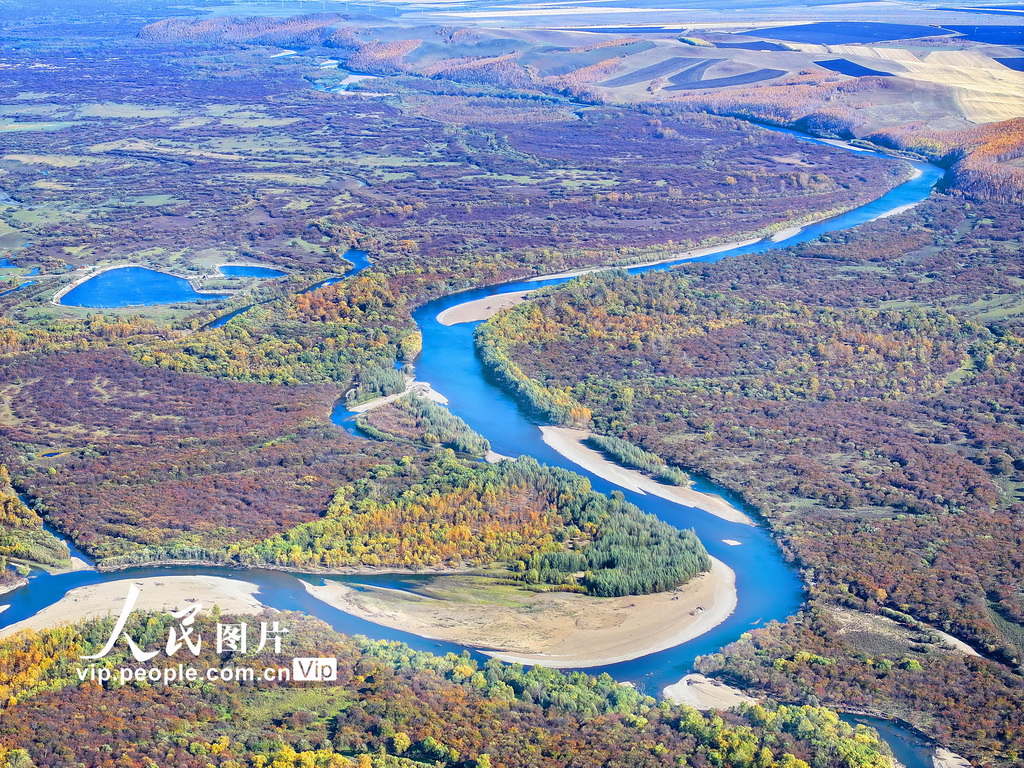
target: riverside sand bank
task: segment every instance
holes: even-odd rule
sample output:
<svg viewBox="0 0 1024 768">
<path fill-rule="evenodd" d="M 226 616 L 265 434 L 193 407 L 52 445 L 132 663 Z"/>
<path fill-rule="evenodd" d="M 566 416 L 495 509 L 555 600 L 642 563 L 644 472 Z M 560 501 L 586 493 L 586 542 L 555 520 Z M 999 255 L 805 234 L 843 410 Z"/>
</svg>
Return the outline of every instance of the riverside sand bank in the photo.
<svg viewBox="0 0 1024 768">
<path fill-rule="evenodd" d="M 752 245 L 761 242 L 764 238 L 756 237 L 730 242 L 725 244 L 694 249 L 656 260 L 644 262 L 625 264 L 617 266 L 602 266 L 572 270 L 558 273 L 529 278 L 524 282 L 539 282 L 556 279 L 569 278 L 614 269 L 633 269 L 653 266 L 698 258 L 709 255 Z"/>
<path fill-rule="evenodd" d="M 700 509 L 728 521 L 750 525 L 755 525 L 753 520 L 722 497 L 687 488 L 662 484 L 638 471 L 623 467 L 607 459 L 602 453 L 587 446 L 584 442 L 591 433 L 580 430 L 558 427 L 541 427 L 544 442 L 564 457 L 594 474 L 631 491 L 651 494 L 683 505 Z"/>
<path fill-rule="evenodd" d="M 626 661 L 687 642 L 720 624 L 735 610 L 737 599 L 734 571 L 714 558 L 712 569 L 672 592 L 606 599 L 561 592 L 533 593 L 503 586 L 489 596 L 487 589 L 477 589 L 461 599 L 442 599 L 436 596 L 392 589 L 361 586 L 358 590 L 338 582 L 304 586 L 312 595 L 334 607 L 373 622 L 426 637 L 471 646 L 502 660 L 562 668 L 582 668 Z"/>
<path fill-rule="evenodd" d="M 213 576 L 169 576 L 116 580 L 76 588 L 70 591 L 60 600 L 30 617 L 0 630 L 0 640 L 24 629 L 42 630 L 76 622 L 83 619 L 119 615 L 131 585 L 135 584 L 141 591 L 135 605 L 135 609 L 163 611 L 180 609 L 195 603 L 202 604 L 204 613 L 217 604 L 225 614 L 257 614 L 265 607 L 255 597 L 257 585 L 237 579 Z"/>
<path fill-rule="evenodd" d="M 400 393 L 379 397 L 348 408 L 350 413 L 363 413 L 380 407 L 410 394 L 415 394 L 443 405 L 448 403 L 447 398 L 433 389 L 429 383 L 417 381 L 408 376 L 405 389 Z"/>
<path fill-rule="evenodd" d="M 532 290 L 524 290 L 490 296 L 463 303 L 445 310 L 437 315 L 437 321 L 441 324 L 447 326 L 471 322 L 476 322 L 488 319 L 503 309 L 511 307 L 523 302 Z"/>
<path fill-rule="evenodd" d="M 677 683 L 666 687 L 663 691 L 664 697 L 675 703 L 691 706 L 699 710 L 728 709 L 743 703 L 755 703 L 756 699 L 735 688 L 697 673 L 692 673 L 685 676 Z"/>
</svg>

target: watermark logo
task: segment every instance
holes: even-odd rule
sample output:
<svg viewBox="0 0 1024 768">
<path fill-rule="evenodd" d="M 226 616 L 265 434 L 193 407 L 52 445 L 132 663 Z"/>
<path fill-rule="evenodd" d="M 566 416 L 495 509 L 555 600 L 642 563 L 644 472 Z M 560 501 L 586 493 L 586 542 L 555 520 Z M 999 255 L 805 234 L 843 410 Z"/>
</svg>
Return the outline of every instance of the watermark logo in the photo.
<svg viewBox="0 0 1024 768">
<path fill-rule="evenodd" d="M 338 677 L 337 664 L 337 658 L 293 658 L 292 667 L 292 679 L 296 681 L 323 682 L 329 682 L 336 681 Z"/>
<path fill-rule="evenodd" d="M 336 658 L 296 657 L 287 665 L 269 666 L 262 668 L 231 666 L 202 668 L 181 663 L 168 666 L 125 666 L 116 670 L 93 664 L 78 669 L 78 676 L 83 682 L 88 679 L 103 683 L 117 678 L 121 683 L 134 682 L 168 683 L 200 680 L 231 682 L 250 682 L 260 679 L 270 682 L 293 681 L 332 682 L 338 679 Z M 168 614 L 176 621 L 170 626 L 165 644 L 155 650 L 144 649 L 126 630 L 140 593 L 139 588 L 133 584 L 129 589 L 123 608 L 106 643 L 97 653 L 80 656 L 83 661 L 95 662 L 106 658 L 122 640 L 137 663 L 153 662 L 162 652 L 167 657 L 173 657 L 181 651 L 185 657 L 199 658 L 205 640 L 194 623 L 203 606 L 198 603 Z M 280 621 L 259 621 L 258 629 L 247 622 L 227 623 L 217 621 L 216 625 L 215 648 L 217 654 L 231 653 L 243 655 L 256 654 L 272 648 L 274 654 L 280 655 L 282 638 L 290 632 Z"/>
</svg>

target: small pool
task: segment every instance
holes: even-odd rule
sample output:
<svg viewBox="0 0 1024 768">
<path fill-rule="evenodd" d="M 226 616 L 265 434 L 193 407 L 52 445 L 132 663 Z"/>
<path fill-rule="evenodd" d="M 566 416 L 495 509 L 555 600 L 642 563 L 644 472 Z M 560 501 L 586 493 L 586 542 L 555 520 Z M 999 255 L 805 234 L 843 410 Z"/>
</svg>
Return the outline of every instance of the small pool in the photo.
<svg viewBox="0 0 1024 768">
<path fill-rule="evenodd" d="M 281 270 L 277 269 L 253 265 L 223 265 L 218 268 L 222 274 L 228 277 L 271 278 L 285 276 L 287 273 Z"/>
<path fill-rule="evenodd" d="M 95 275 L 66 293 L 59 301 L 60 305 L 96 308 L 114 308 L 215 300 L 229 298 L 223 294 L 200 293 L 194 290 L 190 282 L 183 278 L 143 267 L 130 266 L 115 268 Z"/>
</svg>

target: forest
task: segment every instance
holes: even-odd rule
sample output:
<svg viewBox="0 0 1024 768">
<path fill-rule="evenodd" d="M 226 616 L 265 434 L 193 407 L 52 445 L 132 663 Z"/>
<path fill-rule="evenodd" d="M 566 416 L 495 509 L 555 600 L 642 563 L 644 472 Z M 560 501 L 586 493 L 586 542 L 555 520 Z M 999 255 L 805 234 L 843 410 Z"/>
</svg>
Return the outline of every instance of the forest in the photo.
<svg viewBox="0 0 1024 768">
<path fill-rule="evenodd" d="M 660 118 L 621 106 L 582 107 L 555 93 L 513 94 L 491 86 L 406 75 L 388 78 L 394 99 L 344 98 L 311 88 L 311 51 L 301 60 L 269 59 L 261 48 L 237 44 L 279 32 L 317 38 L 333 56 L 355 49 L 335 18 L 305 18 L 240 28 L 233 22 L 212 22 L 197 37 L 180 21 L 118 36 L 123 59 L 94 55 L 108 43 L 94 28 L 44 14 L 39 29 L 5 50 L 0 99 L 15 130 L 5 131 L 3 231 L 17 264 L 39 266 L 37 283 L 1 298 L 0 352 L 3 356 L 0 451 L 19 491 L 27 492 L 37 512 L 107 565 L 173 559 L 225 561 L 264 546 L 265 561 L 356 562 L 364 555 L 315 546 L 298 554 L 280 543 L 289 531 L 343 519 L 324 516 L 339 491 L 409 455 L 421 472 L 434 460 L 420 455 L 448 447 L 472 456 L 486 452 L 485 445 L 431 407 L 402 402 L 363 422 L 413 443 L 357 441 L 331 425 L 327 416 L 340 396 L 358 402 L 401 390 L 405 380 L 392 364 L 414 360 L 421 345 L 410 313 L 422 300 L 450 290 L 582 264 L 636 260 L 708 241 L 770 230 L 784 221 L 852 206 L 900 182 L 907 166 L 805 145 L 729 118 L 694 115 Z M 288 277 L 252 286 L 219 305 L 94 312 L 48 303 L 55 290 L 78 276 L 66 267 L 138 260 L 203 280 L 213 264 L 240 258 L 284 268 Z M 484 557 L 429 531 L 414 536 L 400 557 L 433 562 Z M 594 590 L 650 589 L 694 571 L 668 559 L 655 578 L 632 576 Z M 78 72 L 80 88 L 52 94 L 39 61 Z M 636 570 L 612 545 L 590 563 L 596 572 Z M 351 248 L 372 249 L 372 266 L 345 280 Z M 498 528 L 523 524 L 518 500 L 493 521 Z M 543 526 L 515 560 L 531 560 L 547 532 Z M 487 552 L 518 550 L 507 530 Z M 649 534 L 671 550 L 676 533 L 651 529 Z M 451 30 L 451 45 L 475 45 L 473 38 Z M 244 310 L 226 323 L 213 322 L 227 311 Z M 128 139 L 120 128 L 127 121 L 139 129 Z"/>
<path fill-rule="evenodd" d="M 42 528 L 42 519 L 19 498 L 11 485 L 11 478 L 5 465 L 0 464 L 0 590 L 14 582 L 29 566 L 58 567 L 66 566 L 69 559 L 68 548 Z"/>
<path fill-rule="evenodd" d="M 439 657 L 409 650 L 406 646 L 338 635 L 320 621 L 296 614 L 275 614 L 289 629 L 279 657 L 267 650 L 232 660 L 218 656 L 209 642 L 191 663 L 197 669 L 241 663 L 261 670 L 297 656 L 336 656 L 339 678 L 332 684 L 299 683 L 127 685 L 80 682 L 77 676 L 78 656 L 104 643 L 114 619 L 97 620 L 40 633 L 25 632 L 0 643 L 0 761 L 11 767 L 64 768 L 69 765 L 180 768 L 526 768 L 603 766 L 718 768 L 889 768 L 888 749 L 871 730 L 847 726 L 830 710 L 810 706 L 756 705 L 735 712 L 705 714 L 654 699 L 605 675 L 598 677 L 475 660 L 467 655 Z M 167 613 L 135 616 L 127 630 L 144 646 L 165 637 L 172 621 Z M 106 659 L 115 669 L 130 660 L 121 645 Z M 203 635 L 213 633 L 212 619 L 200 616 L 195 627 Z M 152 664 L 172 664 L 174 660 L 160 656 Z"/>
<path fill-rule="evenodd" d="M 592 492 L 586 480 L 567 472 L 544 468 L 527 458 L 488 466 L 458 459 L 449 451 L 403 453 L 402 446 L 353 438 L 328 420 L 339 390 L 329 385 L 281 386 L 230 381 L 144 366 L 119 350 L 13 357 L 0 374 L 0 385 L 10 409 L 0 426 L 0 453 L 37 510 L 106 568 L 166 560 L 195 560 L 318 570 L 358 566 L 453 567 L 505 564 L 525 583 L 539 583 L 541 573 L 527 564 L 535 555 L 580 547 L 590 563 L 578 583 L 570 570 L 555 581 L 553 568 L 544 568 L 544 583 L 599 594 L 635 594 L 672 589 L 710 567 L 706 553 L 691 532 L 670 528 L 626 503 Z M 2 552 L 10 559 L 46 544 L 38 516 L 14 497 L 8 502 L 12 542 Z M 647 538 L 650 545 L 631 553 L 623 531 Z M 47 562 L 57 555 L 36 550 L 31 560 Z"/>
<path fill-rule="evenodd" d="M 426 466 L 416 466 L 410 458 L 372 469 L 369 479 L 338 490 L 323 517 L 239 552 L 240 561 L 251 566 L 268 563 L 310 570 L 358 565 L 391 567 L 468 566 L 504 563 L 514 579 L 529 584 L 542 583 L 603 597 L 669 591 L 711 568 L 710 558 L 693 532 L 673 528 L 621 499 L 592 492 L 588 480 L 562 469 L 543 467 L 530 457 L 473 466 L 445 454 Z"/>
<path fill-rule="evenodd" d="M 339 392 L 330 385 L 282 388 L 176 373 L 136 363 L 120 349 L 23 356 L 8 359 L 0 372 L 0 383 L 8 409 L 0 425 L 0 451 L 17 487 L 33 499 L 36 510 L 90 554 L 101 559 L 148 547 L 216 551 L 244 541 L 255 541 L 320 516 L 338 486 L 353 481 L 390 456 L 384 444 L 360 443 L 329 423 L 329 414 Z"/>
<path fill-rule="evenodd" d="M 180 333 L 165 342 L 135 346 L 132 353 L 141 362 L 175 371 L 236 380 L 288 385 L 324 382 L 354 385 L 349 401 L 354 403 L 399 391 L 405 386 L 401 373 L 392 369 L 395 359 L 411 360 L 419 351 L 420 339 L 412 324 L 407 303 L 381 275 L 361 275 L 313 290 L 289 292 L 278 298 L 270 298 L 218 327 L 201 326 L 192 332 Z"/>
<path fill-rule="evenodd" d="M 583 276 L 489 320 L 477 333 L 485 360 L 497 361 L 500 377 L 516 376 L 531 405 L 547 417 L 588 426 L 710 476 L 762 512 L 810 586 L 812 606 L 852 608 L 940 629 L 964 640 L 984 655 L 978 659 L 938 662 L 945 671 L 935 674 L 899 669 L 863 682 L 851 647 L 814 634 L 828 622 L 804 622 L 761 630 L 727 651 L 721 670 L 788 700 L 796 691 L 834 702 L 851 699 L 845 686 L 862 687 L 857 699 L 968 745 L 966 752 L 1012 763 L 1020 748 L 1024 609 L 1021 514 L 1024 509 L 1024 395 L 1021 385 L 1024 266 L 1019 257 L 1024 231 L 1014 206 L 937 196 L 912 211 L 772 254 L 749 256 L 634 276 L 617 271 Z M 799 650 L 834 659 L 827 672 L 812 663 L 781 664 Z M 950 706 L 964 688 L 980 692 L 977 699 Z"/>
<path fill-rule="evenodd" d="M 506 89 L 410 75 L 387 77 L 388 99 L 343 97 L 311 87 L 311 80 L 341 76 L 315 68 L 315 50 L 298 59 L 268 59 L 260 48 L 146 37 L 122 37 L 125 60 L 89 55 L 91 39 L 69 30 L 83 48 L 70 61 L 60 41 L 43 38 L 5 50 L 4 114 L 18 129 L 5 132 L 5 190 L 19 205 L 0 210 L 0 216 L 20 242 L 17 264 L 38 264 L 47 278 L 2 301 L 28 313 L 51 312 L 45 301 L 66 268 L 108 260 L 140 260 L 198 276 L 216 259 L 258 261 L 286 269 L 343 271 L 345 252 L 354 245 L 372 251 L 377 267 L 391 276 L 391 287 L 408 299 L 584 264 L 636 260 L 721 237 L 751 235 L 792 220 L 848 208 L 897 184 L 909 170 L 897 161 L 879 162 L 828 148 L 809 152 L 796 141 L 729 118 L 693 114 L 659 117 L 616 105 L 582 108 L 562 95 L 533 91 L 510 95 Z M 46 93 L 51 71 L 71 65 L 81 75 L 79 89 L 19 103 L 20 92 Z M 140 127 L 137 136 L 127 139 L 118 127 L 125 119 Z M 325 58 L 343 52 L 324 47 Z"/>
<path fill-rule="evenodd" d="M 985 123 L 958 130 L 941 130 L 920 122 L 873 128 L 859 107 L 871 105 L 874 99 L 885 100 L 895 87 L 887 77 L 871 76 L 835 81 L 810 72 L 803 73 L 763 86 L 684 94 L 675 100 L 673 105 L 659 109 L 673 114 L 678 110 L 742 117 L 766 124 L 793 128 L 816 135 L 864 141 L 872 145 L 913 153 L 949 168 L 951 172 L 943 184 L 948 190 L 974 198 L 1019 203 L 1024 201 L 1024 170 L 1015 161 L 1024 156 L 1024 118 L 1016 118 L 995 123 Z"/>
<path fill-rule="evenodd" d="M 448 447 L 458 453 L 482 459 L 490 450 L 489 442 L 473 430 L 459 417 L 444 407 L 424 397 L 411 393 L 388 404 L 371 410 L 357 418 L 359 428 L 374 438 L 408 441 L 431 447 Z"/>
</svg>

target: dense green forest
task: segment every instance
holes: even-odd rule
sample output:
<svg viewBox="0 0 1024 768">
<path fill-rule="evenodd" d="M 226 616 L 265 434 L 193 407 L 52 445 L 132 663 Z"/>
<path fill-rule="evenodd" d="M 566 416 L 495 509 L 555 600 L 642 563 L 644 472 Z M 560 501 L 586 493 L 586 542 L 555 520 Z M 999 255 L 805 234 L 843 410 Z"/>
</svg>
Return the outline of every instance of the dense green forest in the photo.
<svg viewBox="0 0 1024 768">
<path fill-rule="evenodd" d="M 490 450 L 489 442 L 473 430 L 459 417 L 444 407 L 424 397 L 412 393 L 362 415 L 356 420 L 361 430 L 381 439 L 396 439 L 419 443 L 431 447 L 447 447 L 459 453 L 475 457 L 484 457 Z"/>
<path fill-rule="evenodd" d="M 830 710 L 805 706 L 752 706 L 733 713 L 707 714 L 653 699 L 604 675 L 598 677 L 488 662 L 482 665 L 467 655 L 439 657 L 412 651 L 404 645 L 341 637 L 319 621 L 295 614 L 273 615 L 289 629 L 279 657 L 267 650 L 234 659 L 217 656 L 207 642 L 192 667 L 245 666 L 261 671 L 303 656 L 336 656 L 339 678 L 331 684 L 300 683 L 210 684 L 206 682 L 164 685 L 80 682 L 76 672 L 80 654 L 95 651 L 109 636 L 113 618 L 38 633 L 23 633 L 0 643 L 0 758 L 4 765 L 62 768 L 72 765 L 179 768 L 486 768 L 549 768 L 572 766 L 731 768 L 889 768 L 888 749 L 871 730 L 847 726 Z M 167 613 L 135 616 L 127 629 L 143 646 L 163 640 L 172 624 Z M 115 669 L 131 660 L 119 645 L 106 661 Z M 195 629 L 205 636 L 214 632 L 211 620 L 200 617 Z M 159 656 L 153 666 L 174 666 L 175 659 Z"/>
<path fill-rule="evenodd" d="M 16 571 L 7 566 L 16 564 L 21 569 L 34 565 L 57 567 L 68 565 L 69 557 L 67 547 L 42 528 L 42 519 L 19 498 L 12 487 L 9 474 L 5 465 L 0 464 L 0 588 L 16 578 Z"/>
<path fill-rule="evenodd" d="M 688 486 L 691 482 L 688 474 L 677 467 L 670 467 L 658 456 L 616 436 L 595 434 L 588 437 L 585 441 L 587 445 L 601 451 L 616 462 L 642 471 L 667 484 L 682 486 Z"/>
<path fill-rule="evenodd" d="M 1019 371 L 1024 360 L 1021 242 L 1024 237 L 1017 208 L 937 196 L 912 211 L 773 254 L 745 257 L 631 277 L 620 271 L 584 276 L 490 320 L 477 334 L 486 358 L 514 373 L 533 406 L 553 418 L 577 424 L 582 413 L 600 433 L 621 437 L 674 463 L 706 473 L 762 511 L 810 586 L 813 604 L 895 615 L 952 633 L 984 653 L 987 659 L 936 659 L 934 667 L 867 671 L 854 643 L 831 643 L 827 619 L 762 630 L 728 650 L 716 669 L 785 697 L 814 695 L 824 701 L 859 701 L 954 738 L 968 753 L 1009 762 L 1021 747 L 1024 700 L 1019 694 L 1024 610 L 1021 562 L 1024 467 L 1024 418 Z M 802 650 L 833 660 L 826 669 L 804 659 L 784 665 Z M 964 690 L 980 692 L 965 701 Z"/>
<path fill-rule="evenodd" d="M 239 552 L 240 561 L 253 565 L 264 563 L 308 569 L 354 566 L 470 566 L 505 562 L 520 581 L 580 589 L 597 597 L 669 591 L 710 568 L 710 558 L 692 531 L 680 531 L 615 496 L 610 498 L 592 491 L 586 479 L 565 470 L 543 467 L 530 457 L 475 466 L 444 455 L 424 468 L 408 458 L 371 470 L 370 477 L 338 491 L 324 516 Z"/>
</svg>

